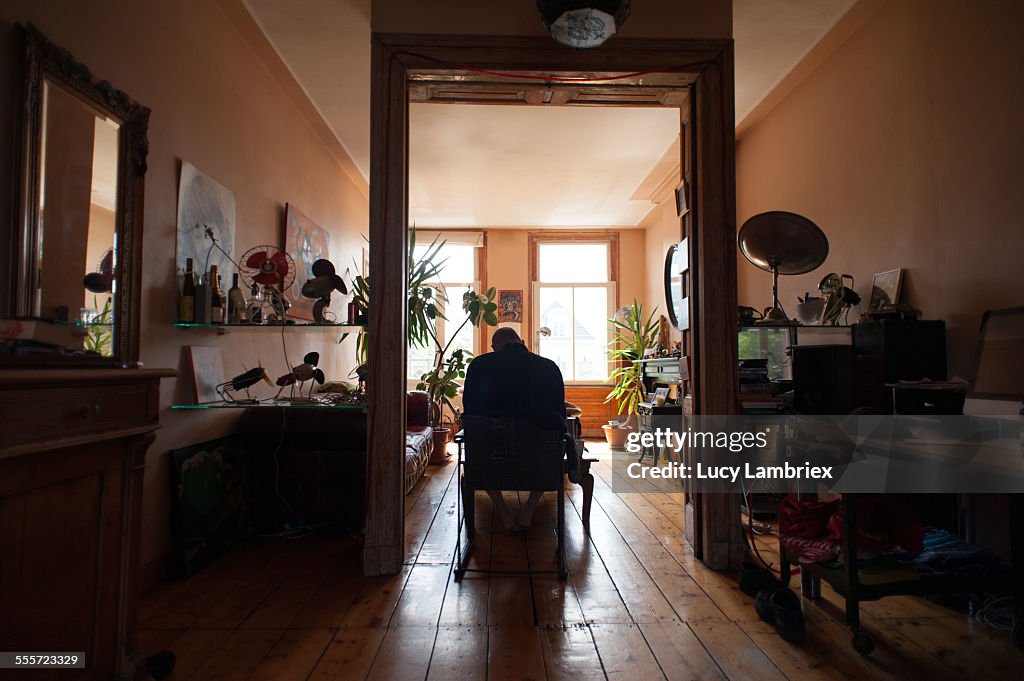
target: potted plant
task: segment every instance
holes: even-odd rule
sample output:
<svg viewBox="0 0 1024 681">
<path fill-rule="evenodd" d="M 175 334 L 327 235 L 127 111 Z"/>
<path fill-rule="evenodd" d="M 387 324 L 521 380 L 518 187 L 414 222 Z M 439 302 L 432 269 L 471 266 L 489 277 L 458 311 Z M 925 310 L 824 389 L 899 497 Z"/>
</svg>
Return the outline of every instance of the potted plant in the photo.
<svg viewBox="0 0 1024 681">
<path fill-rule="evenodd" d="M 635 418 L 639 405 L 645 398 L 645 387 L 640 378 L 640 367 L 633 362 L 643 358 L 645 351 L 657 345 L 659 325 L 655 319 L 656 307 L 645 320 L 643 306 L 634 299 L 630 306 L 623 309 L 608 321 L 613 325 L 615 332 L 609 347 L 609 354 L 619 364 L 608 377 L 615 385 L 606 397 L 605 402 L 615 401 L 620 415 Z M 625 429 L 618 423 L 602 426 L 610 446 L 622 448 L 628 431 L 628 425 Z"/>
<path fill-rule="evenodd" d="M 448 334 L 448 341 L 443 346 L 436 335 L 436 318 L 446 318 L 438 311 L 426 326 L 426 330 L 435 347 L 435 360 L 433 368 L 421 376 L 417 389 L 427 391 L 431 405 L 430 424 L 434 430 L 434 452 L 431 463 L 442 463 L 447 460 L 446 445 L 451 434 L 451 428 L 446 427 L 445 408 L 451 413 L 451 423 L 457 423 L 459 411 L 453 401 L 457 396 L 460 385 L 458 381 L 465 378 L 467 367 L 472 358 L 471 354 L 460 348 L 448 353 L 459 332 L 469 323 L 478 328 L 482 323 L 497 326 L 496 305 L 493 301 L 497 290 L 491 286 L 483 295 L 469 289 L 462 295 L 462 310 L 467 314 L 461 325 L 452 333 Z M 442 300 L 447 301 L 446 292 L 438 291 Z"/>
<path fill-rule="evenodd" d="M 427 282 L 437 281 L 444 266 L 445 261 L 439 258 L 440 251 L 444 243 L 435 238 L 426 251 L 417 259 L 414 254 L 416 242 L 415 226 L 410 229 L 408 253 L 409 272 L 408 277 L 408 297 L 407 340 L 410 346 L 421 347 L 427 345 L 431 338 L 427 329 L 436 319 L 439 313 L 438 302 L 435 298 L 435 287 Z M 363 318 L 368 314 L 370 303 L 370 284 L 369 277 L 360 275 L 355 277 L 352 283 L 352 299 Z M 363 366 L 367 358 L 368 338 L 366 332 L 360 332 L 357 338 L 357 361 Z M 349 336 L 345 333 L 339 342 L 343 341 Z"/>
</svg>

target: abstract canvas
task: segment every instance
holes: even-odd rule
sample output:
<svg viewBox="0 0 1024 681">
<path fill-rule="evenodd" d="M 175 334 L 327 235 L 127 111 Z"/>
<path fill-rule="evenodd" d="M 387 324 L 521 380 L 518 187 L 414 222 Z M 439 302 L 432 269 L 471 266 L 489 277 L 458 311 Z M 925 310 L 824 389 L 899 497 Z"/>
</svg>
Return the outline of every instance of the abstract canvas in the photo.
<svg viewBox="0 0 1024 681">
<path fill-rule="evenodd" d="M 185 272 L 187 258 L 192 258 L 197 275 L 204 273 L 216 264 L 224 282 L 230 287 L 230 275 L 236 270 L 232 261 L 234 257 L 236 217 L 235 193 L 199 171 L 190 163 L 182 161 L 177 210 L 177 271 Z M 213 233 L 218 245 L 228 256 L 216 248 L 211 248 L 212 242 L 205 234 L 207 228 Z"/>
<path fill-rule="evenodd" d="M 330 259 L 329 250 L 329 234 L 317 224 L 293 205 L 289 203 L 286 207 L 285 250 L 293 259 L 296 265 L 296 274 L 294 283 L 284 294 L 291 306 L 288 311 L 289 317 L 313 321 L 313 305 L 315 301 L 301 295 L 302 286 L 312 277 L 312 264 L 319 259 Z"/>
<path fill-rule="evenodd" d="M 522 290 L 500 290 L 498 294 L 498 322 L 522 322 L 523 312 L 523 294 Z"/>
<path fill-rule="evenodd" d="M 188 577 L 251 535 L 251 516 L 249 504 L 247 460 L 240 437 L 232 436 L 171 451 L 172 473 L 172 531 L 173 551 L 179 574 L 183 577 Z"/>
</svg>

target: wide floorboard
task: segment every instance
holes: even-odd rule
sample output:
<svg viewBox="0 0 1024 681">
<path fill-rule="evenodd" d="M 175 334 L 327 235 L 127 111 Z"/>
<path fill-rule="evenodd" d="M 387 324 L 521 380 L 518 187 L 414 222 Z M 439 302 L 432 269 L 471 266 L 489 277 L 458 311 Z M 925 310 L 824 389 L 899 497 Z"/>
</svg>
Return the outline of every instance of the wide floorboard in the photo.
<svg viewBox="0 0 1024 681">
<path fill-rule="evenodd" d="M 1019 678 L 1024 656 L 1010 644 L 1008 636 L 956 612 L 917 598 L 899 597 L 863 605 L 862 623 L 874 636 L 878 647 L 869 658 L 852 651 L 842 620 L 842 602 L 826 586 L 818 603 L 804 602 L 809 640 L 799 645 L 787 643 L 757 617 L 750 598 L 739 592 L 734 575 L 706 570 L 683 540 L 683 497 L 615 480 L 615 494 L 607 452 L 591 447 L 603 461 L 595 465 L 596 489 L 589 536 L 582 528 L 580 487 L 567 486 L 567 538 L 570 578 L 562 583 L 555 574 L 555 494 L 547 494 L 527 531 L 513 532 L 501 527 L 486 495 L 477 495 L 477 539 L 470 567 L 493 572 L 472 572 L 457 584 L 451 577 L 456 517 L 455 465 L 432 467 L 406 500 L 406 555 L 400 574 L 366 579 L 359 573 L 357 541 L 329 535 L 312 535 L 296 539 L 262 538 L 238 548 L 187 581 L 170 583 L 143 597 L 140 607 L 140 646 L 147 655 L 165 648 L 178 655 L 172 679 L 390 680 L 675 679 L 754 681 L 873 679 L 893 681 Z M 774 555 L 769 537 L 759 543 L 767 559 Z M 509 503 L 520 504 L 519 494 L 505 493 Z"/>
</svg>

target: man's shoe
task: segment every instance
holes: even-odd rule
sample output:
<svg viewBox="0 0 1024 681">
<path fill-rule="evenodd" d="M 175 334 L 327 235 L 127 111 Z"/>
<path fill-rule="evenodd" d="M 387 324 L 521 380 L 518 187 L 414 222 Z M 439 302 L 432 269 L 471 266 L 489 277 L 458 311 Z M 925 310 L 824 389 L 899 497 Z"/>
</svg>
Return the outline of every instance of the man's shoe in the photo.
<svg viewBox="0 0 1024 681">
<path fill-rule="evenodd" d="M 772 591 L 762 591 L 755 600 L 755 608 L 760 618 L 773 626 L 784 640 L 792 642 L 802 642 L 805 638 L 805 625 L 799 597 L 791 590 L 784 588 L 779 588 Z"/>
<path fill-rule="evenodd" d="M 771 571 L 763 567 L 744 561 L 741 565 L 739 579 L 739 587 L 742 592 L 752 597 L 756 597 L 759 592 L 773 590 L 779 587 L 779 583 L 774 576 Z"/>
</svg>

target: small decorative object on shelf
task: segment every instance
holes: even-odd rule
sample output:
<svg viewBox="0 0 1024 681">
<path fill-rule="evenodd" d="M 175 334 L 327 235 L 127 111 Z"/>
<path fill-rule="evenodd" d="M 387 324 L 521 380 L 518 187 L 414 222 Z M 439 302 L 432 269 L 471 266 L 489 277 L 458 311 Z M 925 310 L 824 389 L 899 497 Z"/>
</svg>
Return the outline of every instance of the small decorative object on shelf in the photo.
<svg viewBox="0 0 1024 681">
<path fill-rule="evenodd" d="M 196 293 L 196 282 L 192 257 L 186 260 L 186 270 L 184 274 L 182 288 L 179 299 L 178 318 L 179 322 L 186 323 L 194 323 L 196 320 L 195 315 Z"/>
<path fill-rule="evenodd" d="M 319 360 L 319 352 L 310 352 L 304 356 L 303 363 L 294 367 L 290 372 L 279 377 L 276 382 L 280 389 L 275 399 L 279 399 L 281 390 L 291 385 L 292 394 L 289 400 L 293 403 L 304 403 L 309 404 L 314 403 L 312 396 L 312 391 L 315 384 L 323 385 L 325 381 L 325 376 L 323 371 L 317 367 Z M 308 397 L 301 396 L 301 389 L 298 397 L 294 397 L 294 387 L 296 383 L 300 384 L 312 379 L 310 386 Z"/>
<path fill-rule="evenodd" d="M 247 303 L 247 317 L 249 322 L 253 324 L 262 324 L 263 320 L 262 312 L 263 310 L 263 300 L 261 288 L 256 284 L 252 284 L 250 288 L 250 296 Z"/>
<path fill-rule="evenodd" d="M 253 307 L 250 300 L 250 320 L 254 323 L 268 323 L 286 319 L 289 304 L 281 292 L 292 286 L 295 276 L 295 263 L 287 253 L 272 245 L 262 245 L 251 248 L 240 259 L 239 274 L 245 284 L 258 287 L 261 300 L 260 313 L 261 322 L 256 322 L 251 313 Z"/>
<path fill-rule="evenodd" d="M 249 394 L 248 389 L 262 380 L 270 386 L 274 386 L 263 367 L 256 367 L 240 374 L 229 380 L 216 386 L 217 392 L 225 402 L 252 404 L 260 403 L 258 399 L 254 398 Z M 234 393 L 244 391 L 245 395 L 244 399 L 238 399 Z"/>
<path fill-rule="evenodd" d="M 848 274 L 830 273 L 823 278 L 818 286 L 819 290 L 825 297 L 824 309 L 820 318 L 822 326 L 835 326 L 839 324 L 840 317 L 844 317 L 844 323 L 848 323 L 848 317 L 850 308 L 860 303 L 861 297 L 854 290 L 854 278 Z M 845 285 L 849 279 L 849 286 Z"/>
<path fill-rule="evenodd" d="M 333 321 L 334 316 L 330 319 L 325 318 L 325 308 L 330 305 L 332 292 L 337 291 L 343 295 L 348 295 L 348 288 L 342 277 L 337 275 L 335 267 L 329 260 L 319 259 L 312 264 L 312 271 L 313 277 L 305 282 L 302 287 L 301 292 L 304 297 L 316 300 L 313 306 L 312 312 L 315 321 L 322 323 L 326 321 Z"/>
</svg>

